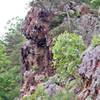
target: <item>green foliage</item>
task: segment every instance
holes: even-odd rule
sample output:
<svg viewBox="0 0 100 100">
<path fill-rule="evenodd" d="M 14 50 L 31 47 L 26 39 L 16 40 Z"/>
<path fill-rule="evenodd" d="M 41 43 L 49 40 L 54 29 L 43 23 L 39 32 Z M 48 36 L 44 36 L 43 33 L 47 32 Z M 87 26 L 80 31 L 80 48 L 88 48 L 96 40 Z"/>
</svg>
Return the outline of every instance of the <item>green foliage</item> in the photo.
<svg viewBox="0 0 100 100">
<path fill-rule="evenodd" d="M 94 6 L 92 7 L 98 8 L 100 5 L 100 0 L 90 0 L 90 3 Z"/>
<path fill-rule="evenodd" d="M 20 71 L 21 73 L 20 68 L 20 59 L 19 61 L 20 55 L 20 49 L 24 39 L 22 35 L 21 36 L 20 28 L 22 20 L 18 17 L 17 17 L 15 18 L 14 18 L 7 23 L 7 32 L 5 38 L 6 39 L 2 42 L 0 42 L 0 99 L 3 100 L 12 100 L 16 97 L 18 97 L 20 88 L 20 82 L 21 78 Z"/>
<path fill-rule="evenodd" d="M 60 93 L 53 95 L 55 96 L 50 96 L 46 93 L 44 89 L 43 84 L 39 84 L 36 90 L 33 94 L 29 96 L 26 96 L 22 99 L 25 100 L 77 100 L 76 96 L 73 92 L 69 92 L 65 90 L 66 91 L 61 91 Z"/>
<path fill-rule="evenodd" d="M 4 70 L 5 72 L 5 67 L 8 66 L 9 66 L 10 62 L 8 59 L 8 56 L 7 58 L 5 50 L 5 46 L 0 40 L 0 72 L 1 74 Z"/>
<path fill-rule="evenodd" d="M 14 65 L 14 68 L 8 69 L 9 70 L 5 69 L 5 72 L 1 73 L 0 78 L 0 95 L 1 93 L 4 97 L 8 98 L 8 100 L 13 100 L 17 95 L 18 97 L 19 91 L 19 81 L 20 83 L 19 79 L 20 81 L 20 75 L 18 75 L 14 74 L 18 72 L 15 72 L 18 70 L 18 66 L 15 67 Z M 1 95 L 0 96 L 1 98 Z"/>
<path fill-rule="evenodd" d="M 39 84 L 37 87 L 36 91 L 34 91 L 36 92 L 32 94 L 32 99 L 36 100 L 38 97 L 43 98 L 43 96 L 46 96 L 46 92 L 45 94 L 43 84 Z"/>
<path fill-rule="evenodd" d="M 0 41 L 0 100 L 4 100 L 4 99 L 5 98 L 8 98 L 4 95 L 5 91 L 4 88 L 5 90 L 5 84 L 7 83 L 3 82 L 6 80 L 5 77 L 3 81 L 2 74 L 3 73 L 8 70 L 5 68 L 8 67 L 9 69 L 10 60 L 9 62 L 7 55 L 6 57 L 5 46 L 3 43 L 3 42 Z M 6 99 L 5 100 L 6 100 L 8 99 Z"/>
<path fill-rule="evenodd" d="M 52 97 L 54 98 L 49 100 L 53 100 L 77 100 L 77 99 L 74 93 L 72 93 L 65 91 L 67 92 L 63 93 L 62 92 L 57 95 L 58 96 Z"/>
<path fill-rule="evenodd" d="M 20 55 L 20 51 L 22 44 L 24 40 L 24 38 L 21 33 L 20 29 L 22 21 L 23 20 L 18 17 L 15 18 L 11 19 L 13 20 L 8 21 L 7 25 L 6 29 L 7 27 L 6 37 L 5 35 L 5 40 L 7 55 L 8 55 L 10 60 L 11 60 L 13 66 L 20 65 L 20 60 L 19 59 Z"/>
<path fill-rule="evenodd" d="M 41 100 L 47 100 L 47 95 L 44 91 L 44 89 L 43 84 L 38 84 L 36 91 L 30 96 L 27 96 L 22 99 L 25 100 L 38 100 L 39 97 L 40 99 Z"/>
<path fill-rule="evenodd" d="M 7 31 L 4 42 L 0 41 L 0 100 L 14 100 L 15 97 L 18 97 L 20 88 L 20 82 L 21 78 L 20 71 L 20 59 L 19 61 L 20 55 L 20 49 L 23 43 L 24 39 L 25 38 L 21 35 L 20 28 L 22 20 L 18 17 L 16 17 L 9 21 L 8 21 L 6 29 L 7 29 Z M 54 64 L 57 70 L 57 75 L 58 73 L 61 78 L 64 78 L 71 75 L 75 75 L 76 73 L 75 74 L 78 64 L 79 66 L 80 60 L 80 56 L 83 51 L 84 51 L 85 47 L 81 38 L 81 37 L 75 34 L 70 34 L 66 32 L 64 32 L 64 33 L 58 36 L 56 40 L 55 38 L 55 44 L 53 48 L 54 58 Z M 76 85 L 76 81 L 73 81 L 73 82 L 65 86 L 67 90 L 63 93 L 59 93 L 57 96 L 53 97 L 48 96 L 47 93 L 45 93 L 43 85 L 38 85 L 37 89 L 36 90 L 32 95 L 24 97 L 23 100 L 74 100 L 76 99 L 74 94 L 71 92 L 69 92 L 69 89 L 74 88 L 72 87 Z M 51 29 L 56 28 L 55 30 L 55 34 L 63 32 L 65 29 L 61 27 L 59 27 L 63 21 L 64 17 L 67 16 L 66 13 L 62 13 L 55 17 L 54 18 L 50 26 Z M 97 8 L 100 4 L 100 0 L 81 0 L 83 2 L 90 3 L 95 7 Z M 92 41 L 93 45 L 95 46 L 99 44 L 100 44 L 100 35 L 99 37 L 95 36 Z M 55 9 L 60 2 L 62 0 L 55 0 L 54 4 L 53 5 L 53 9 Z M 55 83 L 59 83 L 60 82 L 60 78 L 57 78 L 57 79 Z M 47 2 L 43 1 L 47 8 L 48 7 Z M 68 1 L 70 0 L 65 0 L 65 2 Z M 40 0 L 42 1 L 44 0 Z M 49 1 L 51 0 L 47 0 Z"/>
<path fill-rule="evenodd" d="M 96 35 L 98 36 L 94 36 L 92 40 L 93 47 L 94 46 L 100 45 L 100 35 Z"/>
<path fill-rule="evenodd" d="M 0 100 L 13 100 L 17 95 L 18 97 L 19 89 L 19 84 L 20 80 L 19 67 L 17 66 L 11 66 L 11 61 L 10 61 L 8 56 L 7 55 L 5 51 L 7 51 L 5 49 L 5 45 L 0 43 L 0 97 L 1 99 Z"/>
<path fill-rule="evenodd" d="M 61 74 L 62 78 L 64 76 L 75 75 L 75 72 L 79 63 L 80 63 L 80 56 L 83 51 L 85 48 L 84 44 L 80 36 L 79 36 L 75 34 L 70 34 L 66 32 L 62 33 L 64 34 L 59 35 L 57 39 L 56 40 L 55 44 L 53 48 L 54 60 L 55 60 L 54 63 L 58 73 Z"/>
</svg>

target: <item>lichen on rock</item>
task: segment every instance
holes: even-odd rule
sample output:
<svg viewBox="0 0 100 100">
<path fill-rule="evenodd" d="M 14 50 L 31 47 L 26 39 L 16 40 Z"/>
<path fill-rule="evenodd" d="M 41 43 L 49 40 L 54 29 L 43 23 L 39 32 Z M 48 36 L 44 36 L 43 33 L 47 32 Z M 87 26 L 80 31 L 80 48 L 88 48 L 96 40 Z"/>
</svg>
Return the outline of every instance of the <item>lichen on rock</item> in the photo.
<svg viewBox="0 0 100 100">
<path fill-rule="evenodd" d="M 82 62 L 79 69 L 79 73 L 81 76 L 83 80 L 83 88 L 79 95 L 79 100 L 85 100 L 90 97 L 91 97 L 92 100 L 100 100 L 96 98 L 99 98 L 100 94 L 100 45 L 98 45 L 98 46 L 90 48 L 89 50 L 85 51 L 85 53 L 84 53 L 82 58 Z"/>
</svg>

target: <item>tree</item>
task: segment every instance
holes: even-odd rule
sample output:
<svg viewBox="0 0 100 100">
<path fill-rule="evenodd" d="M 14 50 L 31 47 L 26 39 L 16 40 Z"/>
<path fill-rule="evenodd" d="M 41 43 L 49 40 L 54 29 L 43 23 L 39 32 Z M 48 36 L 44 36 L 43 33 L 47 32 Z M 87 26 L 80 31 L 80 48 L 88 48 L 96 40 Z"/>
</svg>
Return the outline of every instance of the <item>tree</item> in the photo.
<svg viewBox="0 0 100 100">
<path fill-rule="evenodd" d="M 20 69 L 21 67 L 20 62 L 19 58 L 20 60 L 20 52 L 21 46 L 23 42 L 24 39 L 22 35 L 21 36 L 20 28 L 22 20 L 18 17 L 14 18 L 12 20 L 8 21 L 6 29 L 7 29 L 6 36 L 5 35 L 5 39 L 2 43 L 2 41 L 0 41 L 0 74 L 1 72 L 0 77 L 0 100 L 12 100 L 16 97 L 18 97 L 20 89 L 20 82 L 21 78 Z"/>
<path fill-rule="evenodd" d="M 6 34 L 5 39 L 6 48 L 7 56 L 8 54 L 10 61 L 11 59 L 12 65 L 20 65 L 20 59 L 19 61 L 20 56 L 20 52 L 21 46 L 24 40 L 24 37 L 22 35 L 20 30 L 22 19 L 21 19 L 18 17 L 14 18 L 13 19 L 8 21 L 6 29 L 7 29 L 7 30 Z"/>
<path fill-rule="evenodd" d="M 10 63 L 10 60 L 9 62 L 7 55 L 6 57 L 5 46 L 4 44 L 1 40 L 0 43 L 0 72 L 3 73 L 1 72 L 5 71 L 6 65 L 7 67 Z"/>
</svg>

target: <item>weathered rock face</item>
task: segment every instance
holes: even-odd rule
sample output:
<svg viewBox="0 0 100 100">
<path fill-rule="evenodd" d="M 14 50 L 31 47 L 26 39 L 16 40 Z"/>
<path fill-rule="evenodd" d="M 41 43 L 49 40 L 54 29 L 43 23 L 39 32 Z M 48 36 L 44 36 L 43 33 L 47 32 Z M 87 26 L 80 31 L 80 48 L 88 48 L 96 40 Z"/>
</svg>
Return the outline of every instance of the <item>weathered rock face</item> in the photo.
<svg viewBox="0 0 100 100">
<path fill-rule="evenodd" d="M 28 40 L 24 46 L 23 45 L 22 52 L 22 61 L 26 68 L 26 70 L 29 70 L 33 67 L 31 66 L 36 66 L 40 68 L 42 72 L 46 67 L 49 66 L 50 61 L 52 60 L 52 55 L 50 54 L 52 54 L 50 50 L 50 45 L 51 47 L 52 40 L 51 36 L 48 35 L 49 28 L 49 24 L 51 19 L 52 13 L 50 13 L 47 11 L 40 9 L 35 8 L 31 8 L 31 10 L 29 11 L 27 16 L 26 17 L 24 22 L 23 23 L 22 28 L 22 32 Z M 48 73 L 49 75 L 49 72 Z"/>
<path fill-rule="evenodd" d="M 87 98 L 90 98 L 92 100 L 99 100 L 100 98 L 100 45 L 98 46 L 97 46 L 94 48 L 95 47 L 91 48 L 90 48 L 86 51 L 85 52 L 83 55 L 82 60 L 82 62 L 79 69 L 79 73 L 82 77 L 83 81 L 83 88 L 79 95 L 79 100 L 87 100 Z"/>
<path fill-rule="evenodd" d="M 91 40 L 94 34 L 95 35 L 100 33 L 100 24 L 99 15 L 99 10 L 97 15 L 97 12 L 93 11 L 89 6 L 83 3 L 84 4 L 78 4 L 74 2 L 70 5 L 72 5 L 71 9 L 70 7 L 67 3 L 65 6 L 66 9 L 65 10 L 69 15 L 73 15 L 71 16 L 69 16 L 69 20 L 67 17 L 66 24 L 67 22 L 67 26 L 66 26 L 67 28 L 69 24 L 71 32 L 74 32 L 82 36 L 83 39 L 85 44 L 87 45 L 85 46 L 89 46 L 91 44 Z M 76 14 L 76 15 L 73 14 L 77 13 Z M 71 13 L 72 12 L 74 13 Z"/>
<path fill-rule="evenodd" d="M 22 32 L 26 38 L 27 40 L 27 41 L 24 45 L 21 50 L 22 57 L 23 71 L 23 86 L 21 90 L 21 97 L 22 97 L 27 94 L 31 94 L 35 89 L 37 84 L 44 80 L 44 78 L 50 76 L 54 75 L 54 70 L 52 64 L 52 53 L 50 49 L 51 47 L 52 42 L 52 38 L 48 33 L 49 29 L 49 25 L 52 17 L 52 13 L 48 11 L 43 9 L 39 9 L 34 7 L 35 8 L 31 8 L 31 9 L 28 13 L 22 25 Z M 41 78 L 42 76 L 42 80 Z"/>
<path fill-rule="evenodd" d="M 100 22 L 97 17 L 96 18 L 93 14 L 90 13 L 86 14 L 83 15 L 75 21 L 76 26 L 76 30 L 78 30 L 75 32 L 81 35 L 82 35 L 84 41 L 87 46 L 89 46 L 91 44 L 91 40 L 93 36 L 94 35 L 99 34 L 100 30 L 100 26 L 99 28 L 100 25 Z"/>
<path fill-rule="evenodd" d="M 63 12 L 65 12 L 67 14 L 64 19 L 65 20 L 61 22 L 63 23 L 56 29 L 53 29 L 55 30 L 50 32 L 52 33 L 51 34 L 56 32 L 54 31 L 60 32 L 62 32 L 66 30 L 69 32 L 73 32 L 82 36 L 83 39 L 85 44 L 87 47 L 91 44 L 91 40 L 93 36 L 100 33 L 100 20 L 99 16 L 100 18 L 99 14 L 100 13 L 99 9 L 98 12 L 92 10 L 88 5 L 83 3 L 83 4 L 78 3 L 74 2 L 71 2 L 71 1 L 63 5 Z M 62 31 L 58 31 L 59 28 Z M 61 33 L 57 33 L 55 34 L 59 34 Z"/>
<path fill-rule="evenodd" d="M 21 30 L 25 37 L 26 37 L 27 41 L 23 46 L 21 50 L 22 57 L 22 61 L 23 69 L 22 67 L 23 73 L 23 83 L 21 91 L 21 98 L 26 95 L 31 95 L 32 92 L 35 91 L 37 84 L 38 84 L 44 81 L 44 79 L 50 76 L 54 75 L 55 71 L 52 65 L 52 53 L 51 49 L 52 41 L 52 37 L 47 33 L 50 31 L 50 27 L 51 23 L 55 23 L 52 20 L 54 16 L 54 15 L 52 12 L 45 9 L 38 8 L 36 7 L 32 7 L 25 18 L 24 22 L 23 22 Z M 66 4 L 62 3 L 61 7 L 57 7 L 62 11 L 59 12 L 58 9 L 56 10 L 55 15 L 57 16 L 60 14 L 58 13 L 63 12 L 66 13 L 63 18 L 63 19 L 59 21 L 57 20 L 61 25 L 58 24 L 58 26 L 62 29 L 82 35 L 83 38 L 85 43 L 87 46 L 90 45 L 92 36 L 97 33 L 97 35 L 100 31 L 100 26 L 99 28 L 100 22 L 98 18 L 98 17 L 91 13 L 89 7 L 85 5 L 78 4 L 75 2 L 71 2 L 71 1 Z M 93 90 L 96 92 L 92 92 L 92 88 L 94 88 L 93 84 L 95 84 L 94 81 L 96 79 L 91 79 L 91 76 L 94 77 L 100 72 L 97 71 L 99 64 L 96 62 L 98 61 L 97 58 L 95 60 L 94 57 L 96 57 L 100 56 L 99 54 L 96 54 L 97 56 L 89 54 L 86 53 L 84 57 L 83 58 L 82 63 L 85 63 L 85 67 L 84 64 L 80 66 L 80 73 L 83 77 L 84 79 L 85 85 L 81 94 L 85 96 L 86 97 L 81 97 L 83 98 L 79 100 L 85 100 L 83 99 L 87 97 L 87 93 L 89 95 L 92 93 L 96 93 L 98 91 L 97 95 L 98 94 L 99 96 L 99 90 L 95 89 Z M 94 49 L 90 51 L 93 52 L 99 52 Z M 85 57 L 88 58 L 89 60 L 85 61 Z M 52 88 L 50 88 L 50 90 L 53 88 L 55 87 L 51 85 Z M 78 14 L 79 12 L 79 16 L 75 16 Z M 98 50 L 100 50 L 100 49 L 98 46 L 97 48 L 99 48 Z M 89 56 L 93 56 L 93 59 L 91 57 Z M 55 33 L 53 32 L 52 32 L 53 34 Z M 94 61 L 92 61 L 90 59 L 91 59 Z M 95 94 L 91 95 L 93 96 Z M 99 97 L 97 96 L 96 96 L 94 97 Z M 81 71 L 82 68 L 82 73 Z M 92 65 L 92 69 L 91 67 Z"/>
</svg>

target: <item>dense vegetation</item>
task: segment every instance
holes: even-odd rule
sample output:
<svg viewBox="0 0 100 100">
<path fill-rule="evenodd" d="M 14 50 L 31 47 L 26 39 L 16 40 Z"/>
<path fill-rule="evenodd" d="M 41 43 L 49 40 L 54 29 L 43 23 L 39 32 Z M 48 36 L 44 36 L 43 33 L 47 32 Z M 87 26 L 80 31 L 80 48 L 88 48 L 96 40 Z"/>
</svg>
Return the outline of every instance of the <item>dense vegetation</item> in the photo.
<svg viewBox="0 0 100 100">
<path fill-rule="evenodd" d="M 21 73 L 20 60 L 20 51 L 22 43 L 24 39 L 20 32 L 21 19 L 20 19 L 17 17 L 9 21 L 9 23 L 7 23 L 7 30 L 8 30 L 7 32 L 4 40 L 0 41 L 0 100 L 12 100 L 19 95 L 20 86 L 21 80 L 21 76 L 20 71 Z"/>
</svg>

